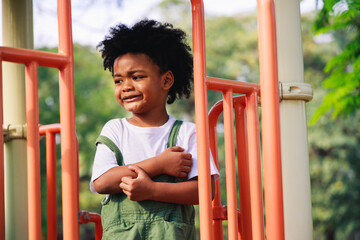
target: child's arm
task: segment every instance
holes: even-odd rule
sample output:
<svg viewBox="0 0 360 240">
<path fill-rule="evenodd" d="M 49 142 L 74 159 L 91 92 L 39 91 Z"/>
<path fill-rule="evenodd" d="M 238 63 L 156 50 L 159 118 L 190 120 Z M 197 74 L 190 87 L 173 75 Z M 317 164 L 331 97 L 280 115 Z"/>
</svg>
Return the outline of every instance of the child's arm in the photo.
<svg viewBox="0 0 360 240">
<path fill-rule="evenodd" d="M 197 179 L 176 183 L 156 182 L 152 181 L 146 173 L 140 167 L 136 166 L 129 166 L 128 168 L 133 171 L 137 174 L 137 178 L 124 177 L 120 186 L 123 190 L 124 193 L 128 196 L 130 200 L 136 201 L 147 200 L 151 200 L 181 204 L 191 205 L 198 204 L 198 183 Z M 214 197 L 214 180 L 212 176 L 212 200 Z"/>
<path fill-rule="evenodd" d="M 176 177 L 180 177 L 185 178 L 190 171 L 192 164 L 192 154 L 184 152 L 183 153 L 184 149 L 180 147 L 171 147 L 162 152 L 161 154 L 155 157 L 147 159 L 136 164 L 138 166 L 142 168 L 147 174 L 151 178 L 161 174 L 166 174 L 171 175 Z M 106 172 L 94 181 L 94 185 L 95 189 L 98 193 L 105 194 L 109 194 L 121 192 L 122 190 L 120 186 L 121 180 L 124 176 L 128 176 L 131 178 L 136 178 L 137 174 L 129 169 L 128 166 L 118 166 L 112 168 Z"/>
</svg>

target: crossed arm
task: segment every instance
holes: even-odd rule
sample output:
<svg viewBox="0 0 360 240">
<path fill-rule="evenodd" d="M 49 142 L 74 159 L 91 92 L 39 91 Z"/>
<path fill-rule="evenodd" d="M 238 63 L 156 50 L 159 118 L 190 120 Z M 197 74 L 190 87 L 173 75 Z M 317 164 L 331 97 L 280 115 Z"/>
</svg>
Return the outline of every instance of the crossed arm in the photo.
<svg viewBox="0 0 360 240">
<path fill-rule="evenodd" d="M 197 178 L 178 183 L 153 182 L 151 178 L 161 174 L 166 174 L 177 177 L 186 177 L 189 172 L 190 172 L 192 164 L 192 157 L 190 153 L 182 152 L 185 150 L 180 147 L 172 147 L 167 149 L 159 155 L 155 157 L 147 159 L 136 164 L 137 165 L 120 166 L 112 168 L 106 172 L 94 181 L 95 190 L 99 193 L 108 194 L 124 192 L 132 201 L 151 200 L 183 204 L 198 204 L 198 183 Z M 212 177 L 212 192 L 214 197 L 214 181 Z"/>
</svg>

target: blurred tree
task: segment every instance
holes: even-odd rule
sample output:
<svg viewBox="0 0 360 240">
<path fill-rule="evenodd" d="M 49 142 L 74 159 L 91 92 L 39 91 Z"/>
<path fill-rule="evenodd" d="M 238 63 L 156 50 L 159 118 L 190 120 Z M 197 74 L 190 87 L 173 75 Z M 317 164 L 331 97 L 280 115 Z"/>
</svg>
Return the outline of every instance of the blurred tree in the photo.
<svg viewBox="0 0 360 240">
<path fill-rule="evenodd" d="M 358 148 L 360 137 L 357 124 L 352 124 L 360 121 L 360 117 L 359 113 L 354 113 L 348 118 L 339 118 L 332 121 L 330 112 L 325 112 L 323 118 L 319 118 L 316 122 L 309 126 L 308 133 L 310 157 L 310 169 L 312 200 L 312 209 L 314 232 L 314 239 L 322 240 L 343 239 L 355 239 L 355 235 L 359 234 L 360 218 L 360 213 L 358 207 L 360 187 L 359 183 L 360 166 L 358 162 L 360 152 Z M 340 50 L 339 38 L 335 38 L 331 41 L 320 41 L 315 37 L 313 37 L 310 29 L 314 21 L 314 14 L 310 14 L 302 17 L 304 66 L 305 74 L 305 81 L 312 84 L 314 92 L 314 98 L 311 102 L 307 104 L 307 111 L 309 116 L 313 115 L 321 105 L 324 97 L 328 91 L 322 87 L 322 81 L 330 74 L 322 72 L 324 68 L 329 61 L 337 55 Z"/>
<path fill-rule="evenodd" d="M 315 33 L 320 34 L 329 33 L 329 36 L 335 38 L 340 47 L 340 52 L 326 64 L 324 71 L 330 74 L 323 82 L 323 87 L 330 90 L 324 98 L 323 102 L 314 115 L 311 121 L 312 124 L 322 115 L 328 111 L 332 111 L 332 117 L 334 118 L 340 114 L 347 115 L 355 112 L 360 105 L 360 16 L 360 0 L 329 0 L 324 2 L 322 9 L 318 13 L 314 26 Z"/>
</svg>

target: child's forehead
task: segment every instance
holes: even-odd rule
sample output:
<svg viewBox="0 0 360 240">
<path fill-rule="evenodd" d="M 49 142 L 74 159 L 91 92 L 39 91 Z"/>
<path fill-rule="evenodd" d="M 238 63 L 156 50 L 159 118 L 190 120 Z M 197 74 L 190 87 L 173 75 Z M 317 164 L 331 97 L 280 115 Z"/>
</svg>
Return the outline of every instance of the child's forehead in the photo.
<svg viewBox="0 0 360 240">
<path fill-rule="evenodd" d="M 117 57 L 114 62 L 114 71 L 118 70 L 125 71 L 132 71 L 137 68 L 151 70 L 155 71 L 159 71 L 160 68 L 151 57 L 144 53 L 126 53 Z"/>
</svg>

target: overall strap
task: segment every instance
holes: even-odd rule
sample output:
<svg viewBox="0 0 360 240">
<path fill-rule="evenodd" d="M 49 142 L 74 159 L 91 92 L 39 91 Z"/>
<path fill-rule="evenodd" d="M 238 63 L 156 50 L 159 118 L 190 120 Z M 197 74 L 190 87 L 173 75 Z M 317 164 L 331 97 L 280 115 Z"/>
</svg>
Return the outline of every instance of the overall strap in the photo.
<svg viewBox="0 0 360 240">
<path fill-rule="evenodd" d="M 171 131 L 169 135 L 167 146 L 167 148 L 171 147 L 176 146 L 176 142 L 178 133 L 181 126 L 183 122 L 184 121 L 179 120 L 176 120 L 173 125 Z"/>
<path fill-rule="evenodd" d="M 123 158 L 123 157 L 120 150 L 117 146 L 112 140 L 105 136 L 101 135 L 96 139 L 96 144 L 100 142 L 101 143 L 105 144 L 110 150 L 114 152 L 118 165 L 120 166 L 124 165 Z"/>
</svg>

